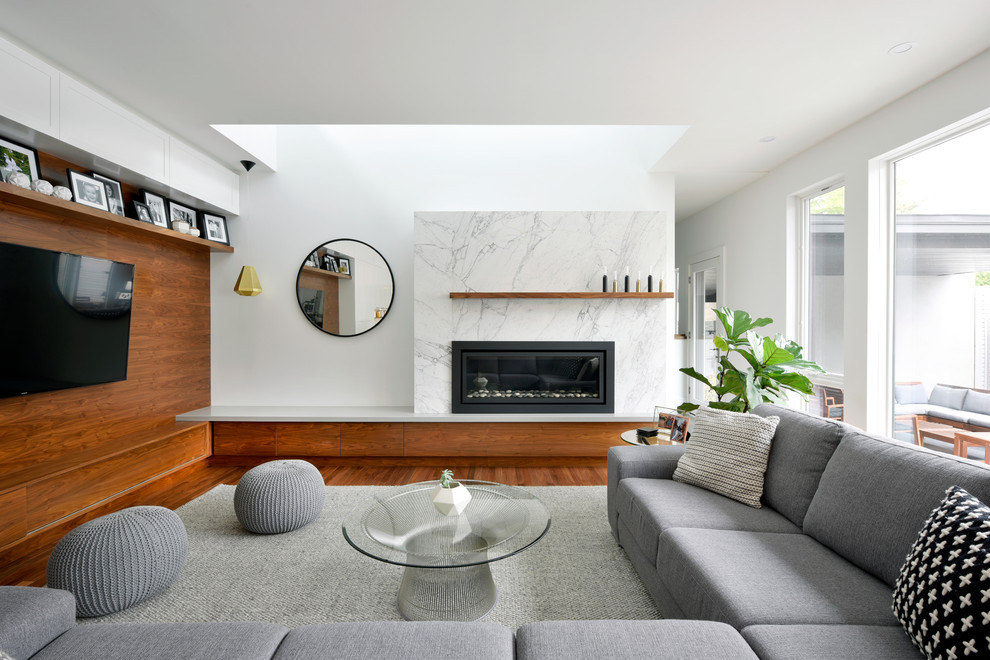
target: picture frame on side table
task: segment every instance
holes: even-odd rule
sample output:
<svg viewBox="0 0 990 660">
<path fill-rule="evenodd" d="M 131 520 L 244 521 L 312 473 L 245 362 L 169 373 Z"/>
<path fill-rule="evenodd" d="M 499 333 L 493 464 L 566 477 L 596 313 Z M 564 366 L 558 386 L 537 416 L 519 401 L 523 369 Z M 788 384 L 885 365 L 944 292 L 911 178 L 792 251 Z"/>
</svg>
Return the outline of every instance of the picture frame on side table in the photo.
<svg viewBox="0 0 990 660">
<path fill-rule="evenodd" d="M 120 216 L 126 216 L 124 208 L 124 202 L 122 190 L 120 182 L 92 171 L 92 177 L 104 183 L 106 189 L 108 208 L 110 212 Z"/>
<path fill-rule="evenodd" d="M 660 434 L 668 436 L 672 442 L 685 442 L 687 438 L 691 417 L 680 414 L 676 409 L 668 408 L 661 406 L 655 406 L 653 418 L 653 424 L 658 430 Z"/>
<path fill-rule="evenodd" d="M 168 207 L 170 223 L 180 222 L 184 222 L 188 223 L 190 227 L 196 227 L 198 212 L 192 208 L 176 202 L 172 200 L 168 200 Z"/>
<path fill-rule="evenodd" d="M 67 173 L 74 200 L 78 203 L 101 210 L 109 211 L 106 188 L 103 182 L 88 175 L 69 169 Z"/>
<path fill-rule="evenodd" d="M 141 190 L 145 205 L 150 209 L 153 224 L 170 230 L 171 226 L 167 212 L 166 201 L 164 197 L 146 190 Z"/>
<path fill-rule="evenodd" d="M 137 219 L 148 224 L 155 224 L 152 215 L 151 211 L 148 205 L 137 201 L 132 202 Z"/>
<path fill-rule="evenodd" d="M 32 183 L 40 178 L 40 168 L 37 151 L 0 137 L 0 179 L 7 183 L 9 176 L 16 172 L 23 172 L 31 178 Z"/>
<path fill-rule="evenodd" d="M 203 211 L 201 213 L 203 237 L 212 241 L 222 243 L 229 246 L 229 237 L 227 223 L 225 216 L 220 215 Z"/>
<path fill-rule="evenodd" d="M 350 263 L 348 258 L 342 257 L 338 257 L 339 271 L 340 274 L 350 275 Z"/>
</svg>

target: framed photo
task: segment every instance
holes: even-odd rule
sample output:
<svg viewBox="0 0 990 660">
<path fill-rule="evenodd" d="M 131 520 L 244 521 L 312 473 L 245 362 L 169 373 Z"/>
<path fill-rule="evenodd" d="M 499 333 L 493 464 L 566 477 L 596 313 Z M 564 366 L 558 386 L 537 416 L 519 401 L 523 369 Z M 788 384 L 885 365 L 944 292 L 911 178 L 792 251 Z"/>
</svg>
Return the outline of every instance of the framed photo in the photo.
<svg viewBox="0 0 990 660">
<path fill-rule="evenodd" d="M 653 418 L 653 424 L 658 430 L 661 435 L 669 436 L 670 442 L 685 442 L 687 438 L 691 418 L 687 416 L 680 414 L 676 409 L 659 406 L 655 406 Z"/>
<path fill-rule="evenodd" d="M 307 259 L 305 263 L 306 266 L 316 268 L 320 268 L 320 259 L 318 253 L 314 251 Z"/>
<path fill-rule="evenodd" d="M 31 178 L 32 183 L 40 177 L 40 169 L 37 152 L 34 150 L 2 138 L 0 138 L 0 177 L 4 182 L 8 181 L 9 176 L 17 172 L 23 172 Z"/>
<path fill-rule="evenodd" d="M 324 269 L 335 273 L 339 272 L 339 267 L 336 258 L 328 254 L 324 255 Z"/>
<path fill-rule="evenodd" d="M 677 442 L 681 443 L 686 442 L 688 435 L 688 430 L 690 423 L 690 418 L 685 416 L 676 416 L 670 430 L 670 438 L 671 442 Z"/>
<path fill-rule="evenodd" d="M 123 195 L 120 182 L 92 171 L 92 177 L 104 183 L 106 191 L 108 206 L 110 212 L 120 216 L 125 216 Z"/>
<path fill-rule="evenodd" d="M 155 224 L 149 206 L 140 202 L 134 201 L 133 204 L 136 216 L 138 220 L 151 224 Z"/>
<path fill-rule="evenodd" d="M 103 182 L 82 173 L 69 169 L 67 172 L 71 189 L 76 202 L 97 209 L 108 211 L 107 192 Z"/>
<path fill-rule="evenodd" d="M 184 222 L 188 223 L 190 227 L 196 227 L 197 210 L 170 200 L 168 200 L 169 219 L 171 223 L 180 222 Z"/>
<path fill-rule="evenodd" d="M 149 191 L 143 189 L 142 193 L 145 205 L 149 208 L 152 219 L 152 224 L 165 228 L 171 228 L 167 212 L 165 198 Z"/>
<path fill-rule="evenodd" d="M 226 219 L 224 216 L 201 211 L 203 236 L 209 240 L 229 245 L 229 238 Z"/>
<path fill-rule="evenodd" d="M 350 275 L 350 266 L 349 259 L 344 257 L 338 257 L 339 268 L 339 272 L 342 274 Z"/>
</svg>

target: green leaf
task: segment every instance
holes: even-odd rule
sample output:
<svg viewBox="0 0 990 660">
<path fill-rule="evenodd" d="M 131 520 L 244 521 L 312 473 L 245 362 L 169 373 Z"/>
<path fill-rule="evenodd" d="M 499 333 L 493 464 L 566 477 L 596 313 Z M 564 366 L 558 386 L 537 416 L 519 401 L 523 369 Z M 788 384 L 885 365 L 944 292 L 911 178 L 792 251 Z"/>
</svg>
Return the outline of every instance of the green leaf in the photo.
<svg viewBox="0 0 990 660">
<path fill-rule="evenodd" d="M 775 368 L 791 372 L 810 371 L 825 373 L 824 369 L 816 363 L 812 361 L 797 359 L 795 359 L 788 362 L 775 365 L 773 365 Z"/>
<path fill-rule="evenodd" d="M 731 411 L 736 412 L 746 412 L 746 407 L 745 402 L 740 399 L 729 402 L 713 401 L 708 404 L 711 408 Z"/>
<path fill-rule="evenodd" d="M 769 338 L 764 338 L 763 344 L 764 350 L 764 356 L 763 363 L 766 367 L 789 362 L 793 360 L 795 356 L 789 351 L 778 346 L 774 341 Z"/>
<path fill-rule="evenodd" d="M 748 409 L 756 406 L 763 402 L 763 396 L 760 389 L 755 382 L 755 373 L 751 370 L 746 371 L 745 386 L 745 397 L 748 403 Z"/>
<path fill-rule="evenodd" d="M 690 402 L 685 402 L 680 404 L 676 409 L 681 412 L 690 412 L 700 408 L 700 404 L 688 403 Z"/>
<path fill-rule="evenodd" d="M 725 328 L 727 337 L 734 339 L 739 337 L 751 329 L 766 326 L 773 322 L 771 318 L 759 318 L 754 320 L 747 312 L 724 307 L 714 311 Z"/>
<path fill-rule="evenodd" d="M 729 345 L 723 337 L 716 335 L 713 341 L 716 348 L 720 351 L 725 352 L 729 352 Z"/>
<path fill-rule="evenodd" d="M 767 377 L 772 379 L 785 388 L 803 394 L 808 395 L 812 393 L 813 389 L 813 383 L 805 376 L 795 372 L 781 372 L 777 373 L 766 373 Z"/>
<path fill-rule="evenodd" d="M 760 335 L 752 331 L 747 331 L 746 335 L 747 343 L 751 347 L 752 353 L 757 362 L 754 368 L 758 368 L 764 361 L 764 342 L 761 340 Z"/>
<path fill-rule="evenodd" d="M 685 367 L 678 370 L 690 377 L 700 381 L 709 387 L 714 389 L 714 387 L 707 377 L 702 374 L 693 368 L 689 367 Z"/>
</svg>

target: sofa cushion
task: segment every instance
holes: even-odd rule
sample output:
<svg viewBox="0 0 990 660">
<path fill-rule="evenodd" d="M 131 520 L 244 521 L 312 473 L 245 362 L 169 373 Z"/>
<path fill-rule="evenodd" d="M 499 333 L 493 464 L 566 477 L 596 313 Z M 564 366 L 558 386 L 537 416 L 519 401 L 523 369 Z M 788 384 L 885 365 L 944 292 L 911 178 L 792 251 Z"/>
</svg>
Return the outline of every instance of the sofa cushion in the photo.
<svg viewBox="0 0 990 660">
<path fill-rule="evenodd" d="M 626 445 L 609 448 L 607 460 L 607 504 L 608 518 L 613 534 L 617 539 L 617 499 L 618 487 L 623 479 L 632 478 L 670 479 L 683 452 L 685 445 L 659 446 Z"/>
<path fill-rule="evenodd" d="M 961 409 L 968 390 L 965 388 L 950 387 L 938 384 L 934 386 L 929 398 L 928 402 L 932 405 L 956 409 Z"/>
<path fill-rule="evenodd" d="M 931 406 L 925 402 L 921 404 L 895 404 L 893 410 L 895 416 L 906 415 L 920 415 L 927 414 Z"/>
<path fill-rule="evenodd" d="M 266 623 L 225 622 L 217 623 L 111 624 L 105 623 L 77 626 L 64 634 L 39 652 L 31 660 L 174 660 L 178 658 L 185 660 L 269 660 L 289 630 L 284 626 Z"/>
<path fill-rule="evenodd" d="M 990 644 L 985 636 L 990 610 L 990 508 L 959 487 L 953 486 L 946 491 L 946 497 L 927 520 L 902 568 L 894 589 L 893 611 L 914 643 L 930 657 L 944 657 L 968 655 L 977 649 L 990 655 Z"/>
<path fill-rule="evenodd" d="M 959 485 L 983 501 L 990 501 L 990 467 L 964 459 L 940 454 L 905 443 L 851 431 L 844 436 L 825 471 L 804 522 L 804 531 L 866 571 L 893 586 L 904 560 L 930 512 L 943 499 L 945 491 L 950 485 Z"/>
<path fill-rule="evenodd" d="M 680 660 L 740 660 L 757 658 L 738 632 L 725 624 L 707 621 L 664 620 L 660 621 L 598 620 L 594 621 L 556 621 L 529 623 L 519 628 L 516 635 L 517 659 L 561 660 L 582 659 L 597 660 L 602 658 L 638 660 L 649 658 L 676 658 Z"/>
<path fill-rule="evenodd" d="M 484 660 L 512 660 L 514 652 L 513 631 L 497 624 L 474 622 L 422 622 L 380 621 L 375 622 L 317 624 L 302 626 L 290 631 L 274 656 L 274 660 L 322 660 L 326 658 L 373 658 L 377 660 L 403 660 L 469 657 Z"/>
<path fill-rule="evenodd" d="M 927 407 L 926 415 L 956 422 L 965 423 L 967 419 L 973 415 L 973 413 L 959 409 L 936 405 L 929 404 Z"/>
<path fill-rule="evenodd" d="M 656 557 L 658 538 L 667 529 L 681 527 L 788 533 L 800 533 L 800 529 L 780 514 L 768 508 L 755 509 L 739 502 L 697 487 L 665 479 L 624 479 L 619 483 L 616 505 L 619 519 L 623 521 L 646 556 Z"/>
<path fill-rule="evenodd" d="M 896 404 L 923 404 L 928 402 L 928 394 L 925 386 L 921 383 L 915 383 L 911 384 L 894 384 L 894 400 Z"/>
<path fill-rule="evenodd" d="M 973 390 L 968 390 L 962 405 L 963 410 L 985 415 L 990 415 L 990 393 L 981 392 Z"/>
<path fill-rule="evenodd" d="M 990 415 L 977 413 L 974 413 L 967 416 L 966 423 L 976 426 L 986 427 L 990 430 Z"/>
<path fill-rule="evenodd" d="M 71 593 L 65 590 L 20 586 L 0 586 L 0 659 L 5 652 L 10 657 L 17 659 L 30 657 L 60 635 L 76 626 L 76 601 Z"/>
<path fill-rule="evenodd" d="M 742 635 L 762 660 L 792 660 L 796 658 L 837 659 L 901 660 L 921 657 L 900 626 L 827 625 L 813 625 L 755 625 L 743 629 Z"/>
<path fill-rule="evenodd" d="M 807 535 L 677 528 L 669 530 L 660 537 L 657 564 L 662 579 L 688 617 L 721 621 L 740 629 L 752 624 L 834 624 L 897 625 L 891 609 L 891 588 L 845 560 Z"/>
<path fill-rule="evenodd" d="M 761 507 L 761 499 L 770 446 L 779 418 L 731 412 L 701 407 L 692 426 L 691 437 L 673 475 L 674 480 L 704 488 L 739 501 L 756 508 Z"/>
<path fill-rule="evenodd" d="M 817 416 L 771 404 L 763 404 L 754 409 L 753 413 L 764 417 L 776 416 L 780 419 L 773 438 L 764 481 L 763 502 L 782 514 L 794 524 L 801 526 L 822 474 L 847 427 L 837 422 Z M 759 531 L 778 531 L 774 530 L 754 530 Z"/>
</svg>

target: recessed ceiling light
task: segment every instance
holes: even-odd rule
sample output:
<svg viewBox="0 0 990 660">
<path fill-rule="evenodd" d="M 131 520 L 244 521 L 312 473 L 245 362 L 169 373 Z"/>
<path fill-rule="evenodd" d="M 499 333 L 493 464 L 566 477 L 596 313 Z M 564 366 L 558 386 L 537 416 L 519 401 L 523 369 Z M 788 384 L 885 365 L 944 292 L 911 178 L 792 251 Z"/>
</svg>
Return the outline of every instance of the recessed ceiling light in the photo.
<svg viewBox="0 0 990 660">
<path fill-rule="evenodd" d="M 776 138 L 772 135 L 767 135 L 769 136 L 760 137 L 759 142 L 764 143 L 768 143 L 774 141 Z"/>
<path fill-rule="evenodd" d="M 888 54 L 900 54 L 905 53 L 911 50 L 915 46 L 914 42 L 904 42 L 891 47 L 887 50 Z"/>
</svg>

